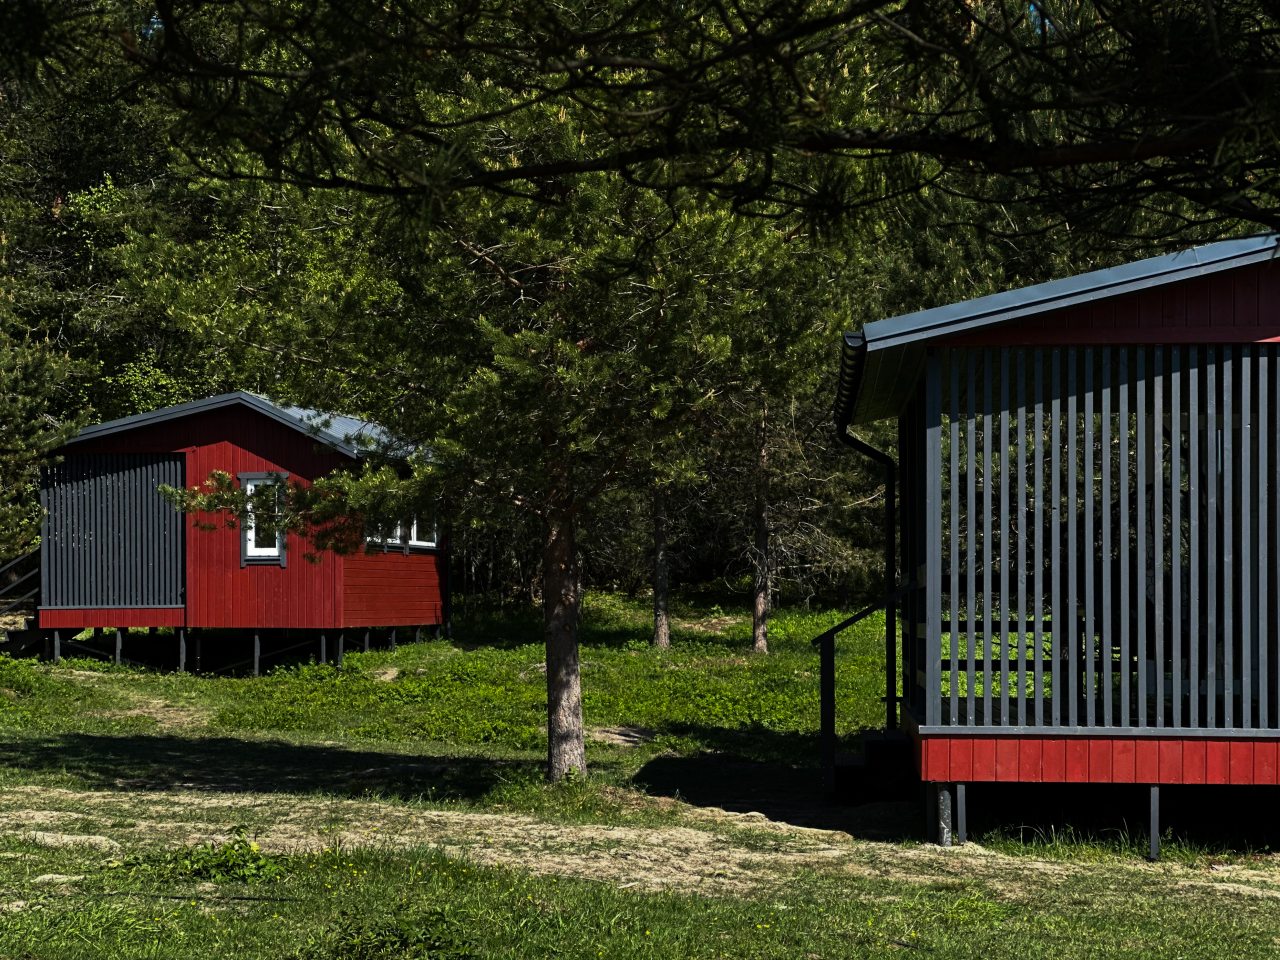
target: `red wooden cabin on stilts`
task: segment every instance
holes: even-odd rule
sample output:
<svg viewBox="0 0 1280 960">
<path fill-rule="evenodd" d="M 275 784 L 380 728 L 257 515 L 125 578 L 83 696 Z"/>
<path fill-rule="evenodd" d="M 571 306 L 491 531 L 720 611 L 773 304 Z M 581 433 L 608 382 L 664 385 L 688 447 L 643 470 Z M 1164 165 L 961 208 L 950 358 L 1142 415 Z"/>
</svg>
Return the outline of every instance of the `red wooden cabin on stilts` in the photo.
<svg viewBox="0 0 1280 960">
<path fill-rule="evenodd" d="M 294 533 L 255 530 L 251 520 L 231 528 L 214 515 L 181 515 L 159 494 L 157 487 L 199 485 L 215 471 L 226 471 L 242 489 L 284 481 L 306 485 L 332 471 L 355 466 L 373 445 L 389 440 L 376 424 L 277 404 L 245 392 L 236 392 L 88 427 L 57 453 L 61 461 L 44 474 L 41 495 L 46 514 L 41 545 L 41 601 L 37 611 L 37 628 L 55 632 L 58 643 L 86 628 L 175 628 L 184 651 L 188 631 L 229 629 L 256 634 L 271 631 L 310 632 L 331 641 L 339 652 L 344 641 L 368 644 L 366 628 L 441 626 L 448 620 L 448 593 L 444 552 L 431 528 L 408 521 L 390 538 L 348 555 L 316 549 Z"/>
<path fill-rule="evenodd" d="M 1280 263 L 1275 236 L 1232 241 L 870 324 L 845 340 L 836 423 L 845 441 L 879 458 L 889 476 L 888 667 L 891 724 L 900 722 L 912 740 L 918 774 L 932 788 L 934 836 L 964 835 L 964 785 L 981 782 L 1134 783 L 1151 788 L 1153 855 L 1157 848 L 1159 787 L 1168 784 L 1278 784 L 1280 769 Z M 886 456 L 853 437 L 858 425 L 890 418 L 897 419 L 897 450 Z M 824 722 L 833 737 L 833 658 L 825 655 Z"/>
</svg>

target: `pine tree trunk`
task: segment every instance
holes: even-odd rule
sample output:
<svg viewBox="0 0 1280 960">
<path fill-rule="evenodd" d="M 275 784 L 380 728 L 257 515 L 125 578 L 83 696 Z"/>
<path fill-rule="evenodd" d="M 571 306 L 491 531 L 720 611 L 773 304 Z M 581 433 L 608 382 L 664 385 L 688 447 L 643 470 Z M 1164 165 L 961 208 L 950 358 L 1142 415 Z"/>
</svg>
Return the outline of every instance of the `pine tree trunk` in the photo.
<svg viewBox="0 0 1280 960">
<path fill-rule="evenodd" d="M 669 559 L 667 547 L 667 527 L 666 500 L 662 491 L 654 489 L 652 510 L 654 549 L 653 581 L 654 623 L 653 646 L 665 649 L 670 647 L 669 590 Z"/>
<path fill-rule="evenodd" d="M 576 550 L 574 519 L 571 514 L 554 512 L 547 517 L 543 554 L 543 595 L 548 705 L 548 778 L 554 783 L 572 772 L 586 773 L 586 766 L 578 641 L 577 632 L 581 609 L 581 589 Z"/>
<path fill-rule="evenodd" d="M 768 622 L 771 588 L 771 566 L 768 500 L 768 483 L 767 406 L 762 406 L 757 439 L 757 474 L 753 507 L 754 531 L 754 551 L 755 570 L 753 596 L 753 653 L 768 653 Z"/>
</svg>

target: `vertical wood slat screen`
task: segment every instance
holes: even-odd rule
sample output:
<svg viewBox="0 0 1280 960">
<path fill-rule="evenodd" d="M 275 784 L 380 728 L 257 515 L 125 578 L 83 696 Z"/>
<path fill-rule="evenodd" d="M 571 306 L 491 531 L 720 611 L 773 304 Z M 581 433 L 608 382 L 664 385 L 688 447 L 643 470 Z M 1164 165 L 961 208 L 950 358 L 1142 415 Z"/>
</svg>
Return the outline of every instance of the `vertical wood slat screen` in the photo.
<svg viewBox="0 0 1280 960">
<path fill-rule="evenodd" d="M 937 350 L 931 357 L 919 420 L 917 462 L 925 489 L 911 491 L 925 507 L 918 540 L 903 552 L 920 569 L 924 607 L 911 614 L 916 642 L 907 674 L 923 687 L 925 724 L 992 728 L 1133 729 L 1278 729 L 1277 684 L 1280 572 L 1269 567 L 1280 554 L 1280 445 L 1273 438 L 1280 423 L 1280 348 L 1269 345 L 1237 346 L 1005 348 Z"/>
<path fill-rule="evenodd" d="M 73 454 L 45 470 L 42 477 L 42 502 L 47 508 L 42 530 L 42 606 L 56 608 L 136 608 L 182 605 L 184 578 L 184 519 L 158 492 L 159 485 L 184 486 L 184 464 L 181 457 L 161 454 Z"/>
</svg>

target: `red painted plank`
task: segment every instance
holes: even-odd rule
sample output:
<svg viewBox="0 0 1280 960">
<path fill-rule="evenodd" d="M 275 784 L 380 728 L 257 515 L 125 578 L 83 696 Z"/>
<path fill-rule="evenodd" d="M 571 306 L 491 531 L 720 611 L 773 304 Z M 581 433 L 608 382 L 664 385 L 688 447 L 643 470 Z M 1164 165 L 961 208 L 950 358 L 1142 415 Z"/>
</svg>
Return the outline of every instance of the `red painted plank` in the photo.
<svg viewBox="0 0 1280 960">
<path fill-rule="evenodd" d="M 1203 784 L 1206 780 L 1206 744 L 1204 740 L 1189 739 L 1183 742 L 1183 782 L 1189 784 Z"/>
<path fill-rule="evenodd" d="M 1056 738 L 1042 736 L 977 738 L 936 735 L 912 741 L 923 778 L 935 782 L 1062 782 L 1276 784 L 1280 779 L 1280 740 L 1219 739 L 1159 737 L 1088 737 Z"/>
<path fill-rule="evenodd" d="M 1234 298 L 1235 288 L 1234 279 L 1229 272 L 1222 272 L 1209 276 L 1209 322 L 1212 327 L 1234 327 Z"/>
<path fill-rule="evenodd" d="M 1106 739 L 1094 739 L 1089 742 L 1089 781 L 1096 783 L 1106 783 L 1112 781 L 1112 766 L 1113 742 Z"/>
<path fill-rule="evenodd" d="M 120 628 L 135 627 L 174 627 L 184 625 L 184 611 L 182 607 L 165 608 L 125 608 L 69 609 L 40 609 L 37 613 L 38 625 L 41 629 L 78 630 L 90 627 Z"/>
<path fill-rule="evenodd" d="M 973 771 L 972 776 L 974 781 L 996 781 L 996 743 L 995 739 L 980 738 L 974 740 L 973 755 Z"/>
<path fill-rule="evenodd" d="M 1256 268 L 1231 271 L 1234 282 L 1234 309 L 1233 314 L 1234 324 L 1239 327 L 1255 327 L 1259 324 L 1258 293 L 1259 276 Z"/>
<path fill-rule="evenodd" d="M 1253 783 L 1261 785 L 1277 785 L 1277 743 L 1271 740 L 1254 742 L 1254 760 Z"/>
<path fill-rule="evenodd" d="M 1120 738 L 1112 741 L 1112 770 L 1113 782 L 1120 783 L 1131 783 L 1136 782 L 1136 759 L 1135 742 L 1131 739 Z"/>
<path fill-rule="evenodd" d="M 996 772 L 997 780 L 1003 782 L 1014 782 L 1018 780 L 1019 762 L 1019 749 L 1017 740 L 1010 738 L 1001 738 L 996 741 Z"/>
<path fill-rule="evenodd" d="M 1204 330 L 1210 326 L 1210 321 L 1208 283 L 1206 278 L 1197 278 L 1178 285 L 1184 294 L 1187 318 L 1186 327 L 1195 330 Z"/>
<path fill-rule="evenodd" d="M 1229 772 L 1231 784 L 1251 784 L 1253 780 L 1254 754 L 1252 741 L 1232 741 L 1230 745 L 1229 758 L 1230 767 Z"/>
<path fill-rule="evenodd" d="M 1136 295 L 1137 326 L 1145 330 L 1158 330 L 1166 326 L 1163 321 L 1162 308 L 1163 290 L 1157 287 L 1145 290 Z"/>
<path fill-rule="evenodd" d="M 1229 782 L 1229 742 L 1220 740 L 1208 740 L 1206 744 L 1206 775 L 1205 782 L 1209 784 L 1225 784 Z"/>
<path fill-rule="evenodd" d="M 1042 759 L 1042 749 L 1043 741 L 1039 739 L 1024 739 L 1019 742 L 1019 782 L 1040 782 L 1043 776 Z"/>
<path fill-rule="evenodd" d="M 952 741 L 950 752 L 950 773 L 949 780 L 955 782 L 971 782 L 974 778 L 974 744 L 971 738 L 957 738 Z"/>
<path fill-rule="evenodd" d="M 1063 739 L 1051 739 L 1045 741 L 1042 759 L 1043 771 L 1042 775 L 1045 782 L 1066 782 L 1066 769 L 1067 741 Z"/>
<path fill-rule="evenodd" d="M 1158 744 L 1158 783 L 1183 783 L 1183 747 L 1181 741 L 1173 740 L 1160 740 Z"/>
<path fill-rule="evenodd" d="M 1137 783 L 1157 783 L 1159 774 L 1158 741 L 1146 739 L 1138 739 L 1134 741 L 1135 779 Z"/>
<path fill-rule="evenodd" d="M 1066 748 L 1066 782 L 1083 783 L 1089 781 L 1089 742 L 1082 738 L 1072 738 L 1067 741 Z"/>
<path fill-rule="evenodd" d="M 928 738 L 924 744 L 927 773 L 923 778 L 928 781 L 945 782 L 950 774 L 949 764 L 950 742 L 949 738 L 943 737 Z"/>
<path fill-rule="evenodd" d="M 1259 325 L 1264 326 L 1280 321 L 1280 264 L 1273 259 L 1258 265 L 1257 269 L 1259 286 Z"/>
</svg>

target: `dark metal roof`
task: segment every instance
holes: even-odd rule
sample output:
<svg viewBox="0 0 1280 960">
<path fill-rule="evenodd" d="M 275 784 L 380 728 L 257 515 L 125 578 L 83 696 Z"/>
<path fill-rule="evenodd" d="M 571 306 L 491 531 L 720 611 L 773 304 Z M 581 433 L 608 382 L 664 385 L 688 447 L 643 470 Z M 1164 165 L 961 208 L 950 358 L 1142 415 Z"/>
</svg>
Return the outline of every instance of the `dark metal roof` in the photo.
<svg viewBox="0 0 1280 960">
<path fill-rule="evenodd" d="M 85 428 L 69 443 L 75 443 L 169 421 L 190 415 L 237 405 L 243 405 L 294 429 L 314 437 L 336 450 L 353 458 L 359 458 L 374 449 L 398 447 L 402 455 L 405 448 L 380 426 L 360 419 L 299 407 L 281 405 L 246 391 L 235 391 L 216 396 L 122 418 Z"/>
<path fill-rule="evenodd" d="M 1084 303 L 1252 264 L 1276 257 L 1280 235 L 1272 234 L 1218 243 L 961 302 L 941 306 L 867 324 L 862 331 L 845 335 L 835 414 L 838 429 L 895 415 L 907 400 L 922 369 L 924 348 L 929 341 Z"/>
</svg>

